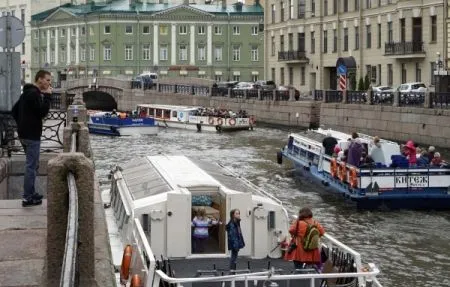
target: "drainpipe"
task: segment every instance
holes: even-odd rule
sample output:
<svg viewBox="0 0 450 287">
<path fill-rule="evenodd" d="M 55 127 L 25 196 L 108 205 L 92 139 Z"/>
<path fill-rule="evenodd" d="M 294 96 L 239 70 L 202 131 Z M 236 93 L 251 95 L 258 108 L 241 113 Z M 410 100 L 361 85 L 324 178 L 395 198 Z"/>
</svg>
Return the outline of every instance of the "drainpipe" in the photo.
<svg viewBox="0 0 450 287">
<path fill-rule="evenodd" d="M 141 54 L 140 45 L 140 39 L 139 34 L 141 30 L 140 29 L 140 20 L 139 9 L 138 11 L 135 7 L 137 15 L 137 31 L 136 35 L 138 36 L 137 39 L 137 54 L 136 52 L 137 57 L 136 57 L 138 65 L 138 73 L 135 74 L 138 75 L 141 73 L 140 70 L 140 58 Z"/>
<path fill-rule="evenodd" d="M 444 69 L 447 70 L 448 66 L 448 60 L 449 62 L 448 55 L 448 48 L 447 44 L 449 39 L 448 34 L 448 22 L 447 24 L 448 18 L 448 1 L 446 0 L 444 0 L 443 18 L 443 35 L 445 35 L 444 38 L 445 39 L 442 44 L 443 46 L 443 56 L 445 60 L 444 63 Z"/>
<path fill-rule="evenodd" d="M 358 27 L 359 33 L 359 40 L 358 38 L 359 43 L 359 78 L 356 79 L 358 84 L 359 80 L 363 75 L 362 71 L 364 67 L 363 58 L 363 50 L 362 43 L 361 39 L 363 38 L 362 24 L 363 26 L 362 19 L 362 7 L 364 3 L 360 3 L 359 8 L 359 23 Z"/>
<path fill-rule="evenodd" d="M 227 59 L 227 64 L 228 80 L 226 81 L 230 81 L 231 80 L 230 76 L 231 72 L 230 67 L 230 58 L 231 40 L 230 23 L 230 14 L 227 10 L 228 17 L 228 21 L 227 36 L 228 40 Z"/>
</svg>

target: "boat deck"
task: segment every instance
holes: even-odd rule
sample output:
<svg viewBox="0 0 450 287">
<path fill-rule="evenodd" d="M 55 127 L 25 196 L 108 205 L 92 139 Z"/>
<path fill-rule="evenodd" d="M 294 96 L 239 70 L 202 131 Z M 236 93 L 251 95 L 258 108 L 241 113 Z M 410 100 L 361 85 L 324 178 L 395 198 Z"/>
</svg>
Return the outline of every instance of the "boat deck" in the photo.
<svg viewBox="0 0 450 287">
<path fill-rule="evenodd" d="M 212 258 L 197 258 L 174 260 L 176 259 L 170 260 L 170 267 L 173 273 L 172 277 L 181 278 L 210 277 L 228 275 L 230 274 L 229 267 L 229 258 Z M 315 269 L 311 269 L 295 270 L 292 262 L 281 259 L 266 258 L 264 259 L 239 258 L 237 264 L 236 273 L 242 274 L 243 273 L 267 271 L 269 269 L 273 267 L 276 273 L 285 275 L 294 274 L 300 274 L 317 273 Z M 310 287 L 310 280 L 306 279 L 300 280 L 277 281 L 279 287 L 286 287 L 290 286 L 301 287 Z M 204 283 L 195 283 L 189 284 L 183 283 L 183 286 L 200 287 L 207 287 L 224 286 L 222 282 L 206 282 Z M 251 286 L 267 286 L 264 281 L 260 281 L 255 284 L 252 280 Z M 245 282 L 236 282 L 234 286 L 245 286 Z M 315 286 L 320 286 L 321 280 L 316 278 Z M 231 283 L 226 283 L 225 286 L 231 286 Z"/>
<path fill-rule="evenodd" d="M 324 142 L 323 141 L 327 136 L 320 133 L 318 133 L 312 130 L 308 130 L 296 133 L 301 136 L 303 136 L 309 139 L 316 141 L 320 143 Z"/>
</svg>

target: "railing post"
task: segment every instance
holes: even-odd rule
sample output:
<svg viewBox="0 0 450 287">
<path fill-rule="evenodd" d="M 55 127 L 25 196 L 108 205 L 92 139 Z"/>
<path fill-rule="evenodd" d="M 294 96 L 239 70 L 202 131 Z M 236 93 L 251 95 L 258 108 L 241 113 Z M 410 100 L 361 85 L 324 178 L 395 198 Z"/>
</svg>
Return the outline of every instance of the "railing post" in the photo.
<svg viewBox="0 0 450 287">
<path fill-rule="evenodd" d="M 398 107 L 399 105 L 400 95 L 399 91 L 395 91 L 394 93 L 393 104 L 394 107 Z"/>
<path fill-rule="evenodd" d="M 295 88 L 291 87 L 289 87 L 289 101 L 295 101 Z"/>
<path fill-rule="evenodd" d="M 232 89 L 230 88 L 228 88 L 228 93 L 227 97 L 230 98 L 231 96 Z"/>
<path fill-rule="evenodd" d="M 74 117 L 78 118 L 77 119 L 76 121 L 86 123 L 87 121 L 87 110 L 83 101 L 83 99 L 81 93 L 77 93 L 73 100 L 73 103 L 68 107 L 67 112 L 67 117 L 66 119 L 67 123 L 73 122 Z"/>
<path fill-rule="evenodd" d="M 347 104 L 348 102 L 347 93 L 347 89 L 346 89 L 342 91 L 342 101 L 340 101 L 344 104 Z"/>
<path fill-rule="evenodd" d="M 257 95 L 258 100 L 262 100 L 262 96 L 261 89 L 259 89 L 257 90 L 257 94 L 258 96 Z"/>
<path fill-rule="evenodd" d="M 432 103 L 431 96 L 432 98 L 432 93 L 427 91 L 426 93 L 425 91 L 424 98 L 424 108 L 432 108 Z"/>
<path fill-rule="evenodd" d="M 60 96 L 60 110 L 65 111 L 67 111 L 67 92 L 65 91 L 63 91 Z"/>
<path fill-rule="evenodd" d="M 370 88 L 369 89 L 366 94 L 367 94 L 367 97 L 366 104 L 371 105 L 373 104 L 373 90 L 374 89 Z"/>
</svg>

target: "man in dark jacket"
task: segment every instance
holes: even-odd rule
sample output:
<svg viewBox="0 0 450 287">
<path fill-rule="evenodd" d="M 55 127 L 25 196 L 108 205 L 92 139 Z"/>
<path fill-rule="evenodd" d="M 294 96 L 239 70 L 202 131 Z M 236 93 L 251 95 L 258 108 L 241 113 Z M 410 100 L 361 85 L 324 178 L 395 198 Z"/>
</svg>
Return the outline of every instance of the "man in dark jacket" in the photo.
<svg viewBox="0 0 450 287">
<path fill-rule="evenodd" d="M 35 181 L 37 169 L 39 164 L 40 148 L 40 141 L 42 133 L 43 120 L 47 115 L 49 111 L 52 91 L 51 82 L 51 74 L 47 71 L 41 70 L 35 75 L 35 84 L 26 84 L 23 88 L 23 92 L 17 103 L 13 106 L 12 114 L 17 124 L 19 138 L 24 148 L 26 155 L 26 161 L 24 177 L 24 189 L 22 205 L 23 207 L 41 204 L 43 196 L 35 191 Z"/>
</svg>

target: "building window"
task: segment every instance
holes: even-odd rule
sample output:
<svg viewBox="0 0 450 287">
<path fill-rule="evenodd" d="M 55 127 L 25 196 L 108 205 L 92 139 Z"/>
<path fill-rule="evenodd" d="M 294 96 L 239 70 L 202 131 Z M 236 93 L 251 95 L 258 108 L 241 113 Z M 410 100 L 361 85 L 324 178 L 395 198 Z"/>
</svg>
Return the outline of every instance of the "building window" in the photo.
<svg viewBox="0 0 450 287">
<path fill-rule="evenodd" d="M 205 33 L 205 26 L 198 26 L 198 34 L 200 35 L 204 35 Z"/>
<path fill-rule="evenodd" d="M 145 60 L 150 60 L 150 46 L 149 44 L 145 44 L 144 46 L 143 44 L 143 51 L 142 49 L 143 54 L 142 59 Z"/>
<path fill-rule="evenodd" d="M 46 48 L 42 48 L 41 51 L 42 51 L 42 55 L 43 63 L 47 63 L 47 50 Z"/>
<path fill-rule="evenodd" d="M 23 24 L 25 21 L 25 9 L 21 9 L 21 20 Z"/>
<path fill-rule="evenodd" d="M 366 0 L 366 8 L 369 9 L 371 8 L 371 4 L 372 0 Z"/>
<path fill-rule="evenodd" d="M 315 17 L 315 13 L 316 9 L 315 4 L 315 0 L 311 0 L 311 17 Z"/>
<path fill-rule="evenodd" d="M 47 36 L 47 35 L 46 31 L 42 31 L 42 37 L 44 40 Z"/>
<path fill-rule="evenodd" d="M 344 28 L 344 44 L 343 51 L 348 51 L 348 28 Z"/>
<path fill-rule="evenodd" d="M 305 18 L 305 5 L 306 7 L 305 2 L 307 0 L 298 0 L 298 19 L 302 19 Z"/>
<path fill-rule="evenodd" d="M 293 85 L 294 73 L 294 71 L 293 67 L 289 67 L 289 85 Z"/>
<path fill-rule="evenodd" d="M 311 32 L 311 44 L 310 42 L 311 46 L 311 48 L 310 46 L 311 50 L 310 53 L 313 54 L 315 53 L 315 33 L 313 32 Z"/>
<path fill-rule="evenodd" d="M 14 16 L 15 16 L 15 10 L 11 10 L 11 15 Z"/>
<path fill-rule="evenodd" d="M 187 61 L 188 55 L 187 46 L 185 45 L 180 45 L 179 48 L 179 60 L 182 61 Z"/>
<path fill-rule="evenodd" d="M 206 59 L 206 55 L 205 46 L 203 45 L 199 45 L 198 48 L 198 60 L 201 61 L 205 61 Z"/>
<path fill-rule="evenodd" d="M 52 29 L 50 33 L 51 37 L 51 38 L 55 38 L 55 29 Z"/>
<path fill-rule="evenodd" d="M 39 63 L 39 53 L 37 49 L 34 49 L 33 54 L 33 61 L 36 65 L 37 64 Z"/>
<path fill-rule="evenodd" d="M 84 36 L 86 35 L 86 28 L 87 27 L 83 26 L 81 28 L 81 35 Z"/>
<path fill-rule="evenodd" d="M 259 57 L 258 48 L 257 46 L 252 46 L 251 51 L 251 60 L 254 61 L 259 61 Z"/>
<path fill-rule="evenodd" d="M 289 19 L 294 19 L 294 0 L 289 0 Z"/>
<path fill-rule="evenodd" d="M 91 46 L 90 49 L 90 61 L 94 61 L 95 59 L 95 48 Z"/>
<path fill-rule="evenodd" d="M 161 45 L 160 48 L 160 60 L 165 61 L 169 60 L 168 59 L 168 46 L 166 45 Z"/>
<path fill-rule="evenodd" d="M 104 45 L 104 60 L 106 61 L 110 61 L 111 59 L 111 46 L 109 45 Z"/>
<path fill-rule="evenodd" d="M 133 46 L 131 45 L 125 45 L 125 60 L 129 61 L 132 60 L 133 60 Z"/>
<path fill-rule="evenodd" d="M 94 28 L 91 26 L 89 26 L 89 35 L 92 36 L 94 35 Z"/>
<path fill-rule="evenodd" d="M 300 83 L 303 87 L 305 84 L 305 77 L 306 71 L 305 73 L 305 68 L 303 65 L 301 68 L 301 72 Z"/>
<path fill-rule="evenodd" d="M 66 29 L 61 29 L 61 37 L 65 37 L 66 35 Z"/>
<path fill-rule="evenodd" d="M 259 27 L 257 26 L 252 26 L 252 35 L 258 35 L 258 31 Z"/>
<path fill-rule="evenodd" d="M 359 27 L 355 27 L 355 50 L 358 50 L 359 48 Z"/>
<path fill-rule="evenodd" d="M 378 85 L 381 85 L 381 64 L 378 64 L 378 68 L 377 81 Z"/>
<path fill-rule="evenodd" d="M 430 63 L 431 65 L 431 70 L 430 68 L 431 72 L 430 83 L 433 87 L 436 83 L 436 78 L 434 74 L 434 73 L 437 69 L 436 68 L 436 62 L 432 62 Z"/>
<path fill-rule="evenodd" d="M 359 9 L 359 4 L 360 0 L 354 0 L 354 3 L 355 11 L 358 11 Z"/>
<path fill-rule="evenodd" d="M 34 39 L 38 39 L 39 35 L 39 31 L 37 30 L 35 31 L 34 32 Z"/>
<path fill-rule="evenodd" d="M 143 26 L 143 34 L 150 34 L 150 26 Z"/>
<path fill-rule="evenodd" d="M 166 25 L 160 25 L 159 28 L 160 35 L 167 35 L 168 33 L 168 26 Z"/>
<path fill-rule="evenodd" d="M 297 34 L 298 38 L 297 40 L 298 42 L 298 51 L 305 52 L 305 33 L 299 33 Z"/>
<path fill-rule="evenodd" d="M 274 82 L 276 79 L 276 73 L 275 68 L 271 68 L 271 78 Z"/>
<path fill-rule="evenodd" d="M 324 0 L 324 9 L 323 7 L 324 11 L 323 9 L 324 16 L 327 16 L 328 14 L 328 0 Z"/>
<path fill-rule="evenodd" d="M 437 16 L 431 16 L 431 42 L 436 42 L 437 40 Z"/>
<path fill-rule="evenodd" d="M 324 30 L 326 31 L 323 31 L 323 52 L 326 53 L 328 52 L 328 31 Z"/>
<path fill-rule="evenodd" d="M 280 35 L 280 51 L 283 52 L 284 52 L 284 35 Z"/>
<path fill-rule="evenodd" d="M 393 33 L 392 22 L 388 22 L 387 24 L 388 32 L 388 43 L 392 43 L 393 41 Z"/>
<path fill-rule="evenodd" d="M 70 49 L 71 62 L 75 62 L 76 60 L 76 52 L 75 54 L 76 50 L 75 47 L 72 46 Z"/>
<path fill-rule="evenodd" d="M 282 2 L 280 4 L 280 21 L 283 22 L 284 20 L 285 8 L 285 4 L 286 3 Z"/>
<path fill-rule="evenodd" d="M 53 48 L 51 48 L 50 55 L 50 63 L 54 63 L 55 61 L 55 49 Z"/>
<path fill-rule="evenodd" d="M 80 60 L 81 62 L 85 62 L 86 60 L 86 49 L 83 45 L 80 50 Z"/>
<path fill-rule="evenodd" d="M 273 35 L 271 38 L 271 55 L 274 56 L 275 56 L 275 48 L 276 50 L 275 45 L 276 45 L 275 42 L 275 38 Z"/>
<path fill-rule="evenodd" d="M 240 27 L 238 26 L 233 26 L 233 35 L 240 35 Z"/>
<path fill-rule="evenodd" d="M 402 84 L 407 82 L 407 75 L 406 64 L 404 63 L 402 63 L 401 68 L 402 72 L 401 70 L 401 78 L 402 82 L 401 82 Z"/>
<path fill-rule="evenodd" d="M 337 33 L 337 29 L 334 29 L 333 32 L 333 51 L 334 53 L 337 52 L 337 44 L 338 40 Z"/>
<path fill-rule="evenodd" d="M 66 50 L 64 46 L 61 46 L 60 53 L 60 59 L 62 63 L 65 63 L 66 61 Z"/>
<path fill-rule="evenodd" d="M 76 28 L 72 28 L 71 35 L 72 37 L 76 37 L 77 33 L 77 29 Z"/>
<path fill-rule="evenodd" d="M 25 42 L 22 42 L 21 49 L 22 56 L 23 55 L 25 55 Z"/>
<path fill-rule="evenodd" d="M 107 25 L 105 25 L 104 28 L 104 34 L 110 34 L 111 32 L 111 26 Z"/>
<path fill-rule="evenodd" d="M 366 28 L 366 38 L 367 36 L 366 43 L 366 48 L 371 48 L 371 25 L 367 25 Z"/>
<path fill-rule="evenodd" d="M 233 48 L 233 61 L 240 61 L 240 45 L 234 45 Z"/>
<path fill-rule="evenodd" d="M 240 80 L 240 75 L 233 75 L 233 81 L 239 82 Z"/>
<path fill-rule="evenodd" d="M 255 82 L 259 80 L 259 79 L 258 75 L 252 75 L 251 78 L 253 82 Z"/>
<path fill-rule="evenodd" d="M 179 34 L 187 34 L 187 27 L 186 25 L 183 25 L 179 26 Z"/>
<path fill-rule="evenodd" d="M 420 64 L 418 63 L 415 64 L 416 81 L 417 82 L 421 82 L 421 71 Z"/>
<path fill-rule="evenodd" d="M 284 79 L 285 77 L 284 72 L 284 68 L 280 68 L 280 84 L 283 85 L 285 84 L 285 79 Z"/>
<path fill-rule="evenodd" d="M 214 26 L 214 31 L 216 35 L 221 35 L 222 33 L 222 27 L 220 26 Z"/>
<path fill-rule="evenodd" d="M 292 51 L 294 50 L 293 47 L 293 35 L 294 34 L 290 33 L 288 35 L 288 51 Z"/>
<path fill-rule="evenodd" d="M 333 0 L 333 14 L 337 14 L 338 1 L 337 0 Z"/>
<path fill-rule="evenodd" d="M 377 32 L 377 47 L 380 48 L 381 48 L 381 40 L 382 42 L 381 33 L 381 24 L 378 24 L 377 27 L 378 27 Z"/>
<path fill-rule="evenodd" d="M 275 4 L 272 4 L 271 7 L 272 7 L 271 12 L 272 12 L 271 15 L 272 23 L 275 23 L 276 17 L 276 8 Z"/>
<path fill-rule="evenodd" d="M 222 47 L 220 46 L 216 46 L 215 49 L 215 60 L 218 61 L 222 61 Z"/>
<path fill-rule="evenodd" d="M 348 12 L 348 0 L 343 0 L 343 11 L 344 13 Z"/>
<path fill-rule="evenodd" d="M 217 82 L 221 82 L 222 80 L 222 76 L 220 75 L 215 75 L 215 81 Z"/>
<path fill-rule="evenodd" d="M 387 84 L 388 86 L 392 86 L 393 84 L 393 68 L 392 64 L 388 64 L 387 67 L 388 72 L 387 79 Z"/>
</svg>

